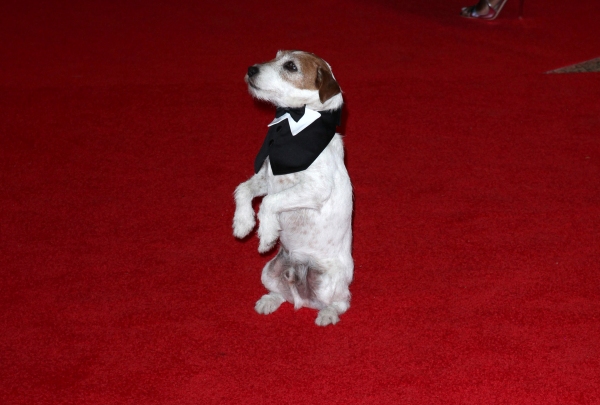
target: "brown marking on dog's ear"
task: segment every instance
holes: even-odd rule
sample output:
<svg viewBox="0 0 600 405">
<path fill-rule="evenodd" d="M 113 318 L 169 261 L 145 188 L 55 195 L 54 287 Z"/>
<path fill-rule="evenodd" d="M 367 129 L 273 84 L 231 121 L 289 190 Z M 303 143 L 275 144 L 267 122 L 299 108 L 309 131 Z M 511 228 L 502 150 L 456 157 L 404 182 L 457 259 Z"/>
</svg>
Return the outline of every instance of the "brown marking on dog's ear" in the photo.
<svg viewBox="0 0 600 405">
<path fill-rule="evenodd" d="M 319 91 L 319 98 L 321 103 L 325 103 L 329 99 L 338 94 L 342 92 L 337 82 L 334 78 L 331 72 L 327 69 L 321 66 L 317 67 L 317 73 L 315 83 L 316 86 Z"/>
<path fill-rule="evenodd" d="M 314 54 L 301 51 L 286 51 L 287 53 L 281 56 L 286 56 L 293 54 L 293 61 L 298 65 L 300 74 L 284 74 L 283 79 L 293 84 L 299 89 L 318 90 L 321 103 L 325 102 L 337 94 L 341 93 L 341 89 L 333 76 L 329 67 L 326 62 Z"/>
</svg>

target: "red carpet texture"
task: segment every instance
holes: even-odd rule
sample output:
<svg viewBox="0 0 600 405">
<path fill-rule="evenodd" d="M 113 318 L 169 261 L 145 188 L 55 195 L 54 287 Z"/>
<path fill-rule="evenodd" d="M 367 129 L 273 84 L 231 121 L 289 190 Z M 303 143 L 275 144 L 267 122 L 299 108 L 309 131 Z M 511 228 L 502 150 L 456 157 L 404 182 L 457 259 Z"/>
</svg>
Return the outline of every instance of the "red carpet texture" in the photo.
<svg viewBox="0 0 600 405">
<path fill-rule="evenodd" d="M 522 19 L 518 19 L 518 1 L 511 0 L 494 23 L 459 18 L 464 1 L 353 0 L 339 1 L 84 1 L 2 0 L 0 12 L 0 403 L 13 405 L 78 404 L 600 404 L 600 73 L 547 74 L 543 72 L 600 57 L 599 1 L 526 0 Z M 274 110 L 251 100 L 242 78 L 249 65 L 271 59 L 278 49 L 302 49 L 317 53 L 330 63 L 347 99 L 344 122 L 347 164 L 355 188 L 354 255 L 356 266 L 352 306 L 335 327 L 316 327 L 316 311 L 285 306 L 268 317 L 254 313 L 254 303 L 264 292 L 259 271 L 271 255 L 259 256 L 256 236 L 238 242 L 232 235 L 233 189 L 253 173 L 253 161 Z"/>
</svg>

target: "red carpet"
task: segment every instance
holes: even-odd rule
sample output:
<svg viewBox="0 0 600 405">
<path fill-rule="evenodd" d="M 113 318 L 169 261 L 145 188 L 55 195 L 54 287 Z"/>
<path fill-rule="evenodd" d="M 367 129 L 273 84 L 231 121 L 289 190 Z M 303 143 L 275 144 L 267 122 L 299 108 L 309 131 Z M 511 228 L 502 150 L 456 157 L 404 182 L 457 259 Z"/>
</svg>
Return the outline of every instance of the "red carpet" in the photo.
<svg viewBox="0 0 600 405">
<path fill-rule="evenodd" d="M 497 21 L 485 23 L 458 18 L 461 0 L 427 2 L 354 0 L 325 2 L 61 1 L 5 0 L 0 3 L 0 393 L 1 404 L 600 404 L 600 73 L 549 75 L 544 72 L 600 56 L 599 2 L 525 1 L 525 19 L 517 19 L 518 2 L 510 0 Z M 257 254 L 257 237 L 237 242 L 231 234 L 234 186 L 251 176 L 253 161 L 273 111 L 252 101 L 242 80 L 247 66 L 272 58 L 278 48 L 314 51 L 329 62 L 346 95 L 346 162 L 355 187 L 354 254 L 356 266 L 352 306 L 335 327 L 314 326 L 315 311 L 284 306 L 272 316 L 259 316 L 252 308 L 263 292 L 259 273 L 267 258 Z"/>
</svg>

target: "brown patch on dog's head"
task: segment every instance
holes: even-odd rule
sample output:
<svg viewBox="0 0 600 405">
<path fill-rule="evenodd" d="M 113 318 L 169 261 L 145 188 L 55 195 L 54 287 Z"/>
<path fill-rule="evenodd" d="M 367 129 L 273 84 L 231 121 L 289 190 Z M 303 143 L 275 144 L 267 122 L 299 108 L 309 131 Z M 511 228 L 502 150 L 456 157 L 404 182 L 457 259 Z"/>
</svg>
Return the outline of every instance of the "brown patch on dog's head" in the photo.
<svg viewBox="0 0 600 405">
<path fill-rule="evenodd" d="M 298 65 L 301 75 L 290 79 L 296 87 L 311 90 L 318 90 L 321 103 L 325 102 L 337 94 L 341 93 L 341 89 L 334 77 L 328 64 L 322 59 L 312 53 L 297 51 L 285 51 L 284 55 L 292 54 L 294 60 Z"/>
<path fill-rule="evenodd" d="M 335 79 L 329 66 L 324 60 L 311 53 L 300 51 L 279 51 L 273 60 L 263 63 L 250 66 L 245 77 L 249 92 L 256 98 L 270 102 L 277 106 L 286 107 L 298 107 L 305 106 L 319 111 L 324 108 L 337 109 L 343 104 L 340 87 Z"/>
</svg>

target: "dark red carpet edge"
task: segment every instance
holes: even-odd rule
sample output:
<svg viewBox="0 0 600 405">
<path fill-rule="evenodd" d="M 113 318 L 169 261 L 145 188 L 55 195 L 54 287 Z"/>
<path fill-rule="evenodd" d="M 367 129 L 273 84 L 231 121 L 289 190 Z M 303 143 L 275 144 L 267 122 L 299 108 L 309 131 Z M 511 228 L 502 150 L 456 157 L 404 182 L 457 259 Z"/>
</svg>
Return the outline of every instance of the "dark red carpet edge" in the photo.
<svg viewBox="0 0 600 405">
<path fill-rule="evenodd" d="M 516 19 L 517 3 L 511 0 L 498 20 L 487 24 L 458 18 L 459 0 L 431 3 L 399 1 L 265 2 L 2 1 L 0 9 L 0 404 L 600 404 L 600 77 L 597 73 L 545 76 L 546 71 L 599 56 L 598 2 L 525 1 L 525 19 Z M 284 306 L 269 318 L 255 314 L 252 307 L 263 292 L 258 273 L 268 257 L 258 255 L 256 237 L 240 242 L 230 236 L 234 187 L 252 174 L 252 160 L 273 112 L 252 102 L 241 79 L 247 66 L 286 48 L 311 50 L 329 61 L 345 93 L 347 165 L 355 187 L 354 253 L 356 267 L 352 307 L 336 327 L 316 328 L 314 311 Z"/>
</svg>

